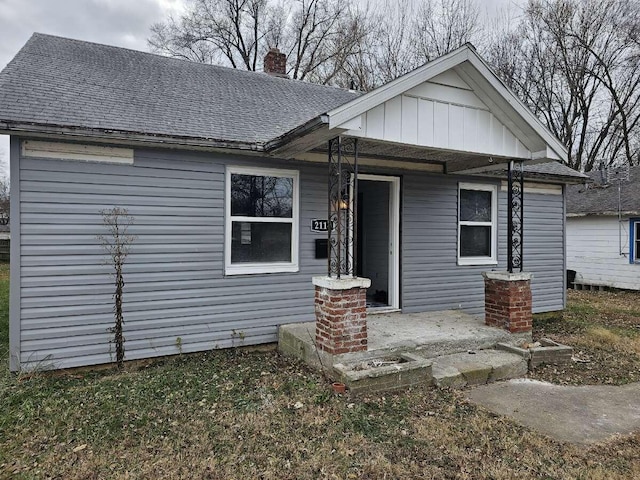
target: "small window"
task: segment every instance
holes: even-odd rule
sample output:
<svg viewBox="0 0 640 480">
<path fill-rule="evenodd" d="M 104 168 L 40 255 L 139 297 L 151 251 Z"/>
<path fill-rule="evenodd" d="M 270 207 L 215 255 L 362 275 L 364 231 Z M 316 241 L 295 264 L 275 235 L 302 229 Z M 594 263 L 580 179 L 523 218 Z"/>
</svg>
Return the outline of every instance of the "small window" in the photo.
<svg viewBox="0 0 640 480">
<path fill-rule="evenodd" d="M 630 220 L 630 239 L 631 245 L 629 258 L 631 263 L 640 264 L 640 218 L 634 218 Z"/>
<path fill-rule="evenodd" d="M 459 222 L 458 255 L 458 264 L 463 265 L 497 264 L 496 252 L 497 208 L 497 187 L 490 185 L 466 184 L 460 183 L 459 188 L 459 204 L 458 218 Z"/>
<path fill-rule="evenodd" d="M 226 181 L 226 205 L 225 252 L 226 274 L 273 273 L 282 272 L 293 272 L 298 270 L 298 172 L 292 171 L 252 168 L 231 167 L 227 170 Z"/>
</svg>

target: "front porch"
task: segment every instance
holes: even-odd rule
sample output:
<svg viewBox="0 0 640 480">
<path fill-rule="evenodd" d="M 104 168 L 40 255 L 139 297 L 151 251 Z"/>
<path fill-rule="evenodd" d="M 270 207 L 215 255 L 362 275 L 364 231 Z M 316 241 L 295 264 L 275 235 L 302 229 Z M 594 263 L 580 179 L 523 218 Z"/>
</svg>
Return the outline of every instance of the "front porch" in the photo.
<svg viewBox="0 0 640 480">
<path fill-rule="evenodd" d="M 408 352 L 419 352 L 421 356 L 428 358 L 473 350 L 492 349 L 498 343 L 517 343 L 531 340 L 531 333 L 510 333 L 505 330 L 485 325 L 481 318 L 456 310 L 406 314 L 397 312 L 382 314 L 370 314 L 367 318 L 368 340 L 368 348 L 364 351 L 332 355 L 316 348 L 316 323 L 312 322 L 283 325 L 279 328 L 278 348 L 284 354 L 298 358 L 320 368 L 319 360 L 327 367 L 335 363 L 345 362 Z"/>
</svg>

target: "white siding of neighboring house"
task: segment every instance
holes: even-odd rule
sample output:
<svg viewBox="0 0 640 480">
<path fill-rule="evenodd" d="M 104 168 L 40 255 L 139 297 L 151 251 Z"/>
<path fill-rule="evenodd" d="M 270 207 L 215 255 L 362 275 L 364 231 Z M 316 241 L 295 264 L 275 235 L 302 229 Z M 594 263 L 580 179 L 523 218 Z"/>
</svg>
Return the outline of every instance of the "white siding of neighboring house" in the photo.
<svg viewBox="0 0 640 480">
<path fill-rule="evenodd" d="M 640 264 L 629 264 L 629 220 L 623 217 L 622 228 L 619 234 L 618 218 L 614 216 L 591 216 L 587 217 L 567 217 L 567 268 L 577 272 L 575 283 L 581 284 L 608 286 L 618 288 L 640 290 Z M 620 244 L 624 255 L 620 254 Z"/>
</svg>

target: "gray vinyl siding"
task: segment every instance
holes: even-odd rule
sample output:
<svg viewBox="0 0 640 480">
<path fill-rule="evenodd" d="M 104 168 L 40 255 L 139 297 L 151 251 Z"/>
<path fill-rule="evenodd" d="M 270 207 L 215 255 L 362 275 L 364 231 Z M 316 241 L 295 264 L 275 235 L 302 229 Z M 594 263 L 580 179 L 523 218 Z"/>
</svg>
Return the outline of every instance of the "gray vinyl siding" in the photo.
<svg viewBox="0 0 640 480">
<path fill-rule="evenodd" d="M 136 150 L 133 166 L 19 157 L 18 141 L 12 139 L 12 212 L 19 212 L 19 219 L 12 215 L 11 324 L 12 369 L 25 367 L 60 368 L 103 363 L 113 361 L 109 329 L 113 324 L 112 273 L 96 236 L 105 232 L 99 211 L 116 206 L 127 208 L 136 221 L 130 232 L 137 236 L 125 268 L 124 328 L 126 360 L 277 341 L 277 325 L 314 320 L 312 276 L 326 274 L 326 260 L 314 259 L 315 239 L 327 235 L 310 232 L 311 218 L 327 218 L 327 166 L 211 153 L 191 153 L 167 150 Z M 482 314 L 483 292 L 482 267 L 461 267 L 456 264 L 457 226 L 457 178 L 413 173 L 402 176 L 402 201 L 401 306 L 406 313 L 461 308 Z M 249 165 L 300 170 L 300 208 L 299 273 L 224 276 L 224 177 L 226 165 Z M 562 196 L 532 195 L 527 198 L 526 269 L 534 272 L 534 310 L 560 310 L 563 306 L 563 271 Z M 505 234 L 500 232 L 500 268 L 504 268 Z M 506 205 L 501 193 L 500 228 L 506 226 Z"/>
<path fill-rule="evenodd" d="M 467 266 L 457 265 L 457 186 L 461 178 L 414 174 L 404 176 L 403 189 L 402 235 L 402 306 L 404 312 L 432 311 L 461 308 L 475 314 L 482 314 L 484 306 L 484 285 L 481 272 L 493 269 L 504 270 L 506 266 L 506 239 L 507 211 L 506 192 L 499 192 L 498 229 L 498 265 Z M 532 289 L 534 313 L 564 309 L 564 236 L 563 195 L 525 194 L 525 242 L 524 259 L 525 271 L 533 273 Z M 461 181 L 496 184 L 497 181 L 466 177 Z"/>
<path fill-rule="evenodd" d="M 136 152 L 134 166 L 28 158 L 20 158 L 20 205 L 21 213 L 20 274 L 21 363 L 51 368 L 58 368 L 111 362 L 109 329 L 113 322 L 112 280 L 109 266 L 102 264 L 105 257 L 96 236 L 104 231 L 99 211 L 116 206 L 125 207 L 136 220 L 130 232 L 137 236 L 125 267 L 125 299 L 124 306 L 126 359 L 134 359 L 178 353 L 178 337 L 182 353 L 275 341 L 279 324 L 314 320 L 312 276 L 326 272 L 326 260 L 314 260 L 314 239 L 325 235 L 310 232 L 310 218 L 326 218 L 326 172 L 321 166 L 306 166 L 300 170 L 300 272 L 281 274 L 224 276 L 224 174 L 226 165 L 265 165 L 261 160 L 239 157 L 148 150 Z M 288 163 L 270 161 L 268 166 L 276 168 L 299 168 Z"/>
<path fill-rule="evenodd" d="M 530 193 L 525 193 L 524 211 L 525 215 L 523 270 L 533 274 L 532 286 L 533 308 L 534 313 L 563 310 L 565 306 L 565 272 L 564 195 L 557 195 Z M 506 259 L 506 241 L 507 205 L 506 192 L 501 195 L 501 201 L 504 206 L 501 210 L 503 227 L 501 231 L 500 248 Z"/>
</svg>

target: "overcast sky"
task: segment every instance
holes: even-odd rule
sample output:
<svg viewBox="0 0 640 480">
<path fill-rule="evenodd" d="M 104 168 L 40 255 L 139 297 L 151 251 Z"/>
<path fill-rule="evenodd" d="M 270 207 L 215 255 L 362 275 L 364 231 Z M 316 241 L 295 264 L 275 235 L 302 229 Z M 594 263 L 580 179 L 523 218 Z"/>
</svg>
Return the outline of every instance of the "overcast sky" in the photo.
<svg viewBox="0 0 640 480">
<path fill-rule="evenodd" d="M 170 14 L 178 15 L 184 8 L 184 4 L 189 0 L 0 0 L 0 70 L 8 63 L 34 32 L 44 33 L 141 50 L 147 50 L 146 40 L 151 24 L 164 19 Z M 525 0 L 477 0 L 490 15 L 522 4 Z M 8 137 L 0 135 L 0 159 L 8 165 Z"/>
</svg>

